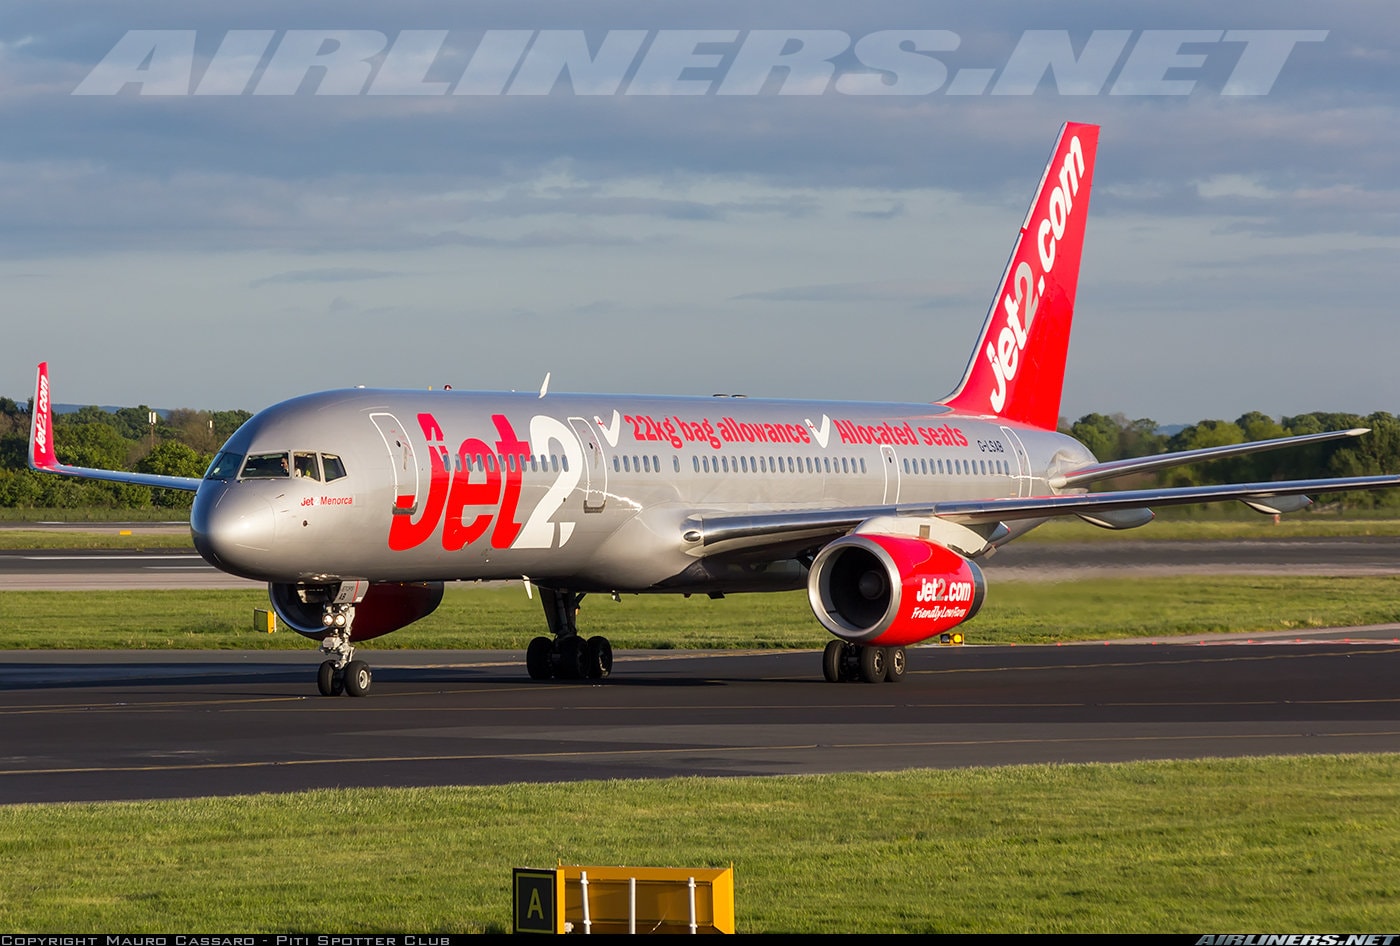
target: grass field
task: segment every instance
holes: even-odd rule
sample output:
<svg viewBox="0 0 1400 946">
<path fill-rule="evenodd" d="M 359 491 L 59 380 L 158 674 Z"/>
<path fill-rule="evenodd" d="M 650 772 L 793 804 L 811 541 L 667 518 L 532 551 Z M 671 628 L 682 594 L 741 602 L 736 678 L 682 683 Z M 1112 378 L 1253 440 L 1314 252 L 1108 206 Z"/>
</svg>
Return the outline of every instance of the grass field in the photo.
<svg viewBox="0 0 1400 946">
<path fill-rule="evenodd" d="M 1400 576 L 1359 577 L 1191 576 L 1152 578 L 1108 578 L 1061 583 L 1001 581 L 992 585 L 981 613 L 963 627 L 969 643 L 1025 644 L 1234 632 L 1247 633 L 1400 622 Z M 268 608 L 267 594 L 259 590 L 173 590 L 169 591 L 9 591 L 0 596 L 0 649 L 310 649 L 313 644 L 286 629 L 273 634 L 253 631 L 253 610 Z M 830 637 L 814 620 L 805 593 L 734 595 L 719 601 L 702 596 L 625 596 L 617 603 L 602 595 L 586 598 L 579 617 L 584 634 L 605 634 L 619 649 L 770 648 L 821 648 Z M 365 644 L 362 651 L 371 662 L 373 649 L 523 649 L 543 628 L 541 605 L 516 586 L 449 586 L 438 611 L 425 620 Z"/>
<path fill-rule="evenodd" d="M 510 869 L 568 864 L 734 867 L 738 930 L 751 933 L 1386 933 L 1400 925 L 1400 755 L 1049 766 L 795 777 L 599 782 L 401 790 L 350 790 L 181 801 L 0 806 L 0 929 L 8 933 L 504 932 L 510 929 Z"/>
</svg>

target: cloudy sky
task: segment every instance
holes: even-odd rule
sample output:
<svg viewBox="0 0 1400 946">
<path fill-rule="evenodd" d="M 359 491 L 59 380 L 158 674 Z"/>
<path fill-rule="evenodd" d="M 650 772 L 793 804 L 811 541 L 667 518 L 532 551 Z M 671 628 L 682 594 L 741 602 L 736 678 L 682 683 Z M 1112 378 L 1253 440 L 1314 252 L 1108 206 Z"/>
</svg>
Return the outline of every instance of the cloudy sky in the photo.
<svg viewBox="0 0 1400 946">
<path fill-rule="evenodd" d="M 1376 3 L 1176 2 L 1163 12 L 1120 3 L 774 2 L 403 2 L 244 2 L 7 0 L 0 21 L 0 295 L 5 305 L 0 394 L 28 398 L 37 361 L 48 360 L 59 402 L 256 410 L 299 392 L 350 385 L 536 390 L 549 371 L 552 390 L 933 401 L 958 381 L 1059 125 L 1068 119 L 1103 125 L 1062 414 L 1114 412 L 1171 423 L 1263 413 L 1400 411 L 1396 277 L 1400 267 L 1400 12 Z"/>
</svg>

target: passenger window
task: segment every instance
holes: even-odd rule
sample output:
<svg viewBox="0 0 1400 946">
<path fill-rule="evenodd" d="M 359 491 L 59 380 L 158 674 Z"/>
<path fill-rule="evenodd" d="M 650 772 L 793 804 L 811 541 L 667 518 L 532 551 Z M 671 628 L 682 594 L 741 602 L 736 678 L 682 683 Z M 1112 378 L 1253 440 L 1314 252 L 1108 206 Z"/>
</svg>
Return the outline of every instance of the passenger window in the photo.
<svg viewBox="0 0 1400 946">
<path fill-rule="evenodd" d="M 325 478 L 328 482 L 345 477 L 347 474 L 341 459 L 336 455 L 322 454 L 322 460 Z"/>
<path fill-rule="evenodd" d="M 289 476 L 288 459 L 286 453 L 271 453 L 265 454 L 249 455 L 241 473 L 241 478 L 245 479 L 258 478 L 285 478 Z"/>
</svg>

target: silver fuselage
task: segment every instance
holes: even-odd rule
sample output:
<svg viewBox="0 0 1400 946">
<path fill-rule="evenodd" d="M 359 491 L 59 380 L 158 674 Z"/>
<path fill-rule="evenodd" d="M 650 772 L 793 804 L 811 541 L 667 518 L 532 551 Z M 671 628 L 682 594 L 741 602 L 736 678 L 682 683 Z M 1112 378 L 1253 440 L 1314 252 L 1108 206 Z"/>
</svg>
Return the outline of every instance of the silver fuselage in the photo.
<svg viewBox="0 0 1400 946">
<path fill-rule="evenodd" d="M 213 565 L 237 575 L 272 582 L 348 580 L 417 581 L 529 578 L 537 583 L 580 590 L 673 591 L 761 590 L 802 585 L 801 548 L 784 546 L 717 557 L 686 537 L 685 523 L 697 517 L 1048 495 L 1047 477 L 1094 461 L 1082 444 L 1062 434 L 956 414 L 941 405 L 776 400 L 735 397 L 689 398 L 348 389 L 295 398 L 260 412 L 231 437 L 194 499 L 191 522 L 197 548 Z M 318 457 L 312 475 L 242 475 L 245 457 Z M 1035 525 L 1024 520 L 1014 525 L 1012 537 Z"/>
</svg>

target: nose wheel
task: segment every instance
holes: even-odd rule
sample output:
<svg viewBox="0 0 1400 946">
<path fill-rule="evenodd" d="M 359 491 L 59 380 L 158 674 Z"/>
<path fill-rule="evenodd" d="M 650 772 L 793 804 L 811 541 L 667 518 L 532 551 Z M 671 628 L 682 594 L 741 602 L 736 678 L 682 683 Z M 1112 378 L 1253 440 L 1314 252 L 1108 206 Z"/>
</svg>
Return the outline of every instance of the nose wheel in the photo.
<svg viewBox="0 0 1400 946">
<path fill-rule="evenodd" d="M 318 667 L 317 682 L 318 690 L 322 696 L 337 696 L 342 694 L 355 697 L 366 696 L 372 687 L 372 671 L 370 665 L 364 660 L 351 660 L 342 668 L 337 668 L 335 660 L 327 659 Z"/>
<path fill-rule="evenodd" d="M 343 603 L 326 604 L 321 622 L 329 631 L 322 640 L 320 650 L 329 657 L 318 667 L 317 686 L 321 696 L 335 696 L 343 694 L 354 697 L 362 697 L 368 694 L 372 685 L 372 671 L 367 661 L 354 659 L 355 649 L 351 643 L 351 627 L 353 623 L 354 607 Z"/>
</svg>

